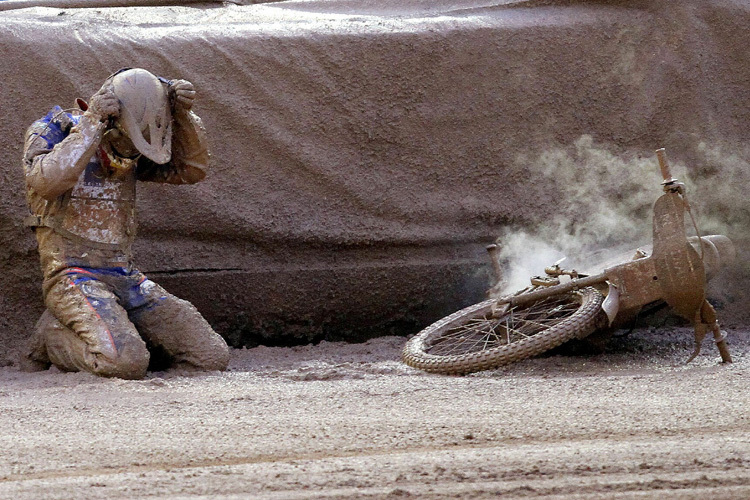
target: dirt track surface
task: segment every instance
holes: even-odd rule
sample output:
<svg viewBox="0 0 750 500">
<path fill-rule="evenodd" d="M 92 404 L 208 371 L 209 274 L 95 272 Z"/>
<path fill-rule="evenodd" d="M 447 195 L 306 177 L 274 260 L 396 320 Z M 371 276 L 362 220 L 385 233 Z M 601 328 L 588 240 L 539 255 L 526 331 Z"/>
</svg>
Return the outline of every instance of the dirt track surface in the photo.
<svg viewBox="0 0 750 500">
<path fill-rule="evenodd" d="M 152 373 L 143 381 L 106 380 L 83 374 L 63 374 L 55 370 L 27 375 L 12 367 L 0 368 L 0 497 L 17 499 L 58 498 L 349 498 L 353 497 L 490 498 L 502 493 L 513 497 L 596 498 L 748 498 L 750 494 L 750 430 L 747 403 L 750 336 L 746 330 L 729 332 L 735 364 L 720 367 L 715 350 L 707 342 L 702 355 L 689 366 L 682 363 L 690 350 L 690 331 L 679 329 L 640 330 L 612 342 L 606 354 L 582 357 L 553 356 L 462 378 L 423 374 L 397 361 L 404 338 L 385 337 L 362 344 L 326 343 L 308 347 L 234 350 L 229 373 L 194 374 L 170 372 Z"/>
</svg>

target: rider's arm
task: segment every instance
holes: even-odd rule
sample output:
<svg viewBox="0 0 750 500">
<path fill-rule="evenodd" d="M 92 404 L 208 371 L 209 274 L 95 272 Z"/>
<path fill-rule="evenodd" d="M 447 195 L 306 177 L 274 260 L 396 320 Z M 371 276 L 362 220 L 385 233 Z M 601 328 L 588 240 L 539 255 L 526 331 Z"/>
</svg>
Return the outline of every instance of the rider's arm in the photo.
<svg viewBox="0 0 750 500">
<path fill-rule="evenodd" d="M 145 181 L 175 184 L 192 184 L 203 180 L 208 169 L 210 156 L 207 143 L 207 136 L 201 120 L 196 114 L 189 110 L 177 109 L 173 115 L 172 159 L 168 164 L 158 165 L 144 157 L 139 160 L 138 167 L 138 180 Z"/>
<path fill-rule="evenodd" d="M 99 119 L 84 114 L 75 125 L 72 118 L 57 108 L 44 118 L 35 122 L 26 132 L 23 160 L 26 184 L 46 200 L 53 200 L 74 186 L 100 143 L 105 126 Z"/>
</svg>

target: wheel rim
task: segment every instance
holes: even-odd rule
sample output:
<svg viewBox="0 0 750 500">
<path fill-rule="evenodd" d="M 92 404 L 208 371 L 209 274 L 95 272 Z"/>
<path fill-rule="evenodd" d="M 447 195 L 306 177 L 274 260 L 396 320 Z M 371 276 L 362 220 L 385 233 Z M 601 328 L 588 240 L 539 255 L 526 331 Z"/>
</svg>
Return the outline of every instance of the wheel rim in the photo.
<svg viewBox="0 0 750 500">
<path fill-rule="evenodd" d="M 446 356 L 466 354 L 504 347 L 522 341 L 549 329 L 573 315 L 581 306 L 580 297 L 574 294 L 555 296 L 536 302 L 529 306 L 512 308 L 495 317 L 491 309 L 481 318 L 470 318 L 451 328 L 439 337 L 429 341 L 424 352 L 437 356 Z"/>
</svg>

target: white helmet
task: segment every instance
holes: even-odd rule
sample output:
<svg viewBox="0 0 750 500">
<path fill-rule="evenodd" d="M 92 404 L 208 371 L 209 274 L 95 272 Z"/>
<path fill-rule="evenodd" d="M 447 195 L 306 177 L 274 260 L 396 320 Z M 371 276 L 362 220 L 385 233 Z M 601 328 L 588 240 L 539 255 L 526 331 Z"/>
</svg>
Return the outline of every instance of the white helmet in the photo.
<svg viewBox="0 0 750 500">
<path fill-rule="evenodd" d="M 116 122 L 116 126 L 125 132 L 139 152 L 156 163 L 161 164 L 168 163 L 171 157 L 172 119 L 167 91 L 159 79 L 151 73 L 143 69 L 135 68 L 116 73 L 111 80 L 113 91 L 120 103 L 120 114 Z"/>
</svg>

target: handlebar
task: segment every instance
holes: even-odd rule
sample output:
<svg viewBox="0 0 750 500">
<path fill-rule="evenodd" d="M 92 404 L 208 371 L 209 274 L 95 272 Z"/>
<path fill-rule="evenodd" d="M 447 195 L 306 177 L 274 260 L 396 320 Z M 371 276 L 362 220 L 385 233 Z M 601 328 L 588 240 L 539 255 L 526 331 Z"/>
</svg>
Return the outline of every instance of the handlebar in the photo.
<svg viewBox="0 0 750 500">
<path fill-rule="evenodd" d="M 508 303 L 513 307 L 534 302 L 551 296 L 584 288 L 594 285 L 606 282 L 608 277 L 606 273 L 601 274 L 589 276 L 572 280 L 568 282 L 513 296 L 508 296 L 498 299 L 498 304 L 504 304 Z"/>
<path fill-rule="evenodd" d="M 672 177 L 669 164 L 667 160 L 665 148 L 661 148 L 655 151 L 656 153 L 663 179 L 662 185 L 665 193 L 677 193 L 684 196 L 684 184 L 678 181 L 676 178 Z"/>
<path fill-rule="evenodd" d="M 656 153 L 664 183 L 664 184 L 668 184 L 676 181 L 671 174 L 670 169 L 666 155 L 665 148 L 656 149 Z"/>
</svg>

